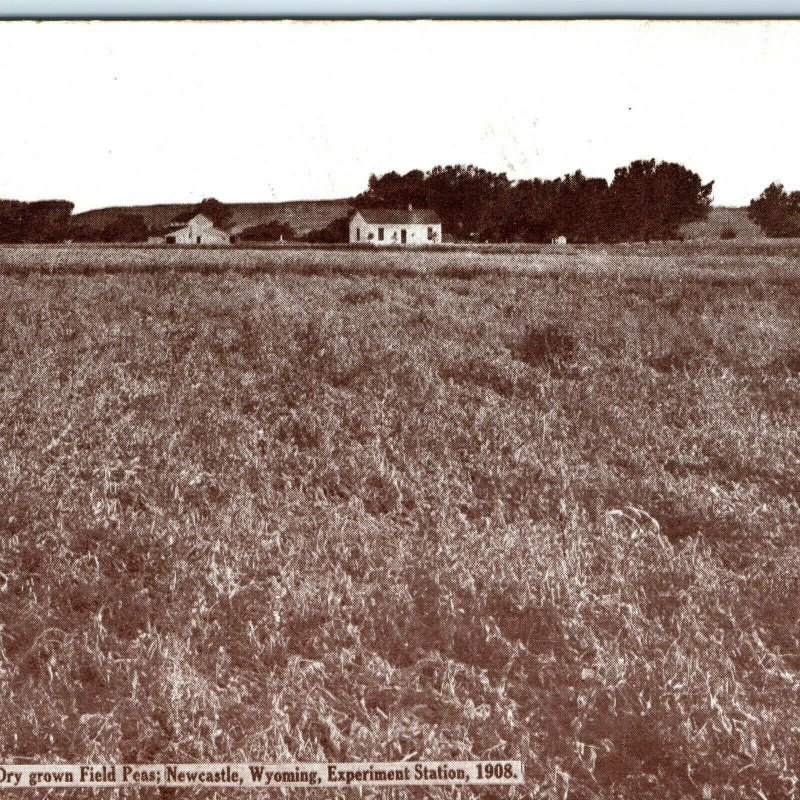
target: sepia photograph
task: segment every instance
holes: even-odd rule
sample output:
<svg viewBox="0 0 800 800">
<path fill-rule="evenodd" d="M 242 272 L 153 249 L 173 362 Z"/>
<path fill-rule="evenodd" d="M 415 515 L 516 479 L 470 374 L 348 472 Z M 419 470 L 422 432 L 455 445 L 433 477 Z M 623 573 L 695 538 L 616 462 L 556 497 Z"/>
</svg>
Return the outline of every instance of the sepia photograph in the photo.
<svg viewBox="0 0 800 800">
<path fill-rule="evenodd" d="M 800 800 L 800 21 L 594 20 L 0 21 L 0 786 L 38 797 L 174 798 L 281 797 L 410 800 Z"/>
</svg>

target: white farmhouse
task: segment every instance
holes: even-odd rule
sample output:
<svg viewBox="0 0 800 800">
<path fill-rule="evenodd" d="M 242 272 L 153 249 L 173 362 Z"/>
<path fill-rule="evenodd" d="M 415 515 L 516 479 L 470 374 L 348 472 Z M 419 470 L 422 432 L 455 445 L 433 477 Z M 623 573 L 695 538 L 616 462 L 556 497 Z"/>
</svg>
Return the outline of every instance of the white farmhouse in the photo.
<svg viewBox="0 0 800 800">
<path fill-rule="evenodd" d="M 162 231 L 160 236 L 154 237 L 154 241 L 165 242 L 169 244 L 218 245 L 226 245 L 231 244 L 231 236 L 229 232 L 215 225 L 213 221 L 203 214 L 199 213 L 187 218 L 181 216 L 177 217 L 167 228 Z"/>
<path fill-rule="evenodd" d="M 374 208 L 357 210 L 351 215 L 349 222 L 349 244 L 396 245 L 405 245 L 416 246 L 438 244 L 442 242 L 442 228 L 441 219 L 433 209 L 414 209 L 410 204 L 407 210 Z"/>
</svg>

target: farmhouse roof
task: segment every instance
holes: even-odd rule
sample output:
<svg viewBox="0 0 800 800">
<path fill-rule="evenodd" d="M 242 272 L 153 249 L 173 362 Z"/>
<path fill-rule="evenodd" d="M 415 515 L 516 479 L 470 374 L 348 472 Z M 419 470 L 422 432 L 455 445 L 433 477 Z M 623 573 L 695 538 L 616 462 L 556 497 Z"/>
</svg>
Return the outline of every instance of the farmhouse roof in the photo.
<svg viewBox="0 0 800 800">
<path fill-rule="evenodd" d="M 402 209 L 369 208 L 356 210 L 368 224 L 420 224 L 424 225 L 441 224 L 441 220 L 437 212 L 432 209 Z"/>
</svg>

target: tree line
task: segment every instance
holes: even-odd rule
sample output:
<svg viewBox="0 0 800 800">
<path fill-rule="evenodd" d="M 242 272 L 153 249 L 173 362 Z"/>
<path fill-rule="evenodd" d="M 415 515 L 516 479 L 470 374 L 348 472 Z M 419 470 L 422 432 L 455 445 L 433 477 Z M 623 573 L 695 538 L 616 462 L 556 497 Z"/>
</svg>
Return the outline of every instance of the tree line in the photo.
<svg viewBox="0 0 800 800">
<path fill-rule="evenodd" d="M 545 242 L 562 235 L 572 242 L 648 241 L 679 238 L 682 225 L 705 218 L 711 205 L 713 182 L 704 183 L 699 175 L 678 163 L 651 160 L 638 160 L 615 170 L 613 180 L 586 177 L 580 170 L 556 179 L 510 180 L 505 173 L 497 173 L 472 165 L 437 166 L 427 171 L 394 172 L 370 176 L 366 190 L 353 199 L 354 207 L 433 207 L 442 218 L 444 234 L 457 241 L 518 242 Z M 72 217 L 73 203 L 63 200 L 35 201 L 0 200 L 0 242 L 55 242 L 67 240 L 93 242 L 143 242 L 152 234 L 141 214 L 121 211 L 106 218 L 101 225 L 88 223 Z M 781 183 L 773 183 L 749 203 L 748 215 L 770 237 L 800 236 L 800 191 L 787 192 Z M 301 236 L 287 223 L 274 220 L 243 229 L 238 238 L 244 241 L 290 241 L 296 239 L 320 243 L 345 242 L 349 233 L 346 217 Z M 204 213 L 220 226 L 230 221 L 230 208 L 212 197 L 193 206 L 189 213 Z"/>
<path fill-rule="evenodd" d="M 356 198 L 355 206 L 402 207 L 409 204 L 436 209 L 442 220 L 444 231 L 456 240 L 542 242 L 560 236 L 576 242 L 676 239 L 683 224 L 707 217 L 714 182 L 703 183 L 700 176 L 680 164 L 649 159 L 636 161 L 615 170 L 613 181 L 586 177 L 581 171 L 551 180 L 539 179 L 511 181 L 505 173 L 496 173 L 471 165 L 438 166 L 426 172 L 415 170 L 403 175 L 394 172 L 370 177 L 367 190 Z"/>
<path fill-rule="evenodd" d="M 63 200 L 47 200 L 28 202 L 13 200 L 0 200 L 0 242 L 7 243 L 27 242 L 32 243 L 43 243 L 63 241 L 66 237 L 74 204 Z"/>
</svg>

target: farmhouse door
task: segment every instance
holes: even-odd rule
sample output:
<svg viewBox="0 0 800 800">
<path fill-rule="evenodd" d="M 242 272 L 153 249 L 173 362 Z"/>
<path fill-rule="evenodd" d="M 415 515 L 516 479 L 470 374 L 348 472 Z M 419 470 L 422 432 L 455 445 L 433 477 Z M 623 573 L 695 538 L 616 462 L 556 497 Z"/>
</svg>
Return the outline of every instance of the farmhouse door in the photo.
<svg viewBox="0 0 800 800">
<path fill-rule="evenodd" d="M 402 244 L 406 244 L 407 238 L 407 233 L 405 229 L 401 229 L 401 242 Z"/>
</svg>

